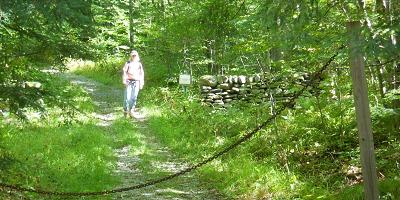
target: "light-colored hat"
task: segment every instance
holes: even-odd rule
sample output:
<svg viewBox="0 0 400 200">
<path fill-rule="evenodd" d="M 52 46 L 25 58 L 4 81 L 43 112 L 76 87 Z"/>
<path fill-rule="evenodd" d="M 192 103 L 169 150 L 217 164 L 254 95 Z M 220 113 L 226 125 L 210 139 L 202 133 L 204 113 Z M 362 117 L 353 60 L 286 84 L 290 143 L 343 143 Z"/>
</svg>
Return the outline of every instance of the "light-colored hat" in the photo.
<svg viewBox="0 0 400 200">
<path fill-rule="evenodd" d="M 135 55 L 136 57 L 138 54 L 139 53 L 135 50 L 132 50 L 130 54 L 131 56 Z"/>
</svg>

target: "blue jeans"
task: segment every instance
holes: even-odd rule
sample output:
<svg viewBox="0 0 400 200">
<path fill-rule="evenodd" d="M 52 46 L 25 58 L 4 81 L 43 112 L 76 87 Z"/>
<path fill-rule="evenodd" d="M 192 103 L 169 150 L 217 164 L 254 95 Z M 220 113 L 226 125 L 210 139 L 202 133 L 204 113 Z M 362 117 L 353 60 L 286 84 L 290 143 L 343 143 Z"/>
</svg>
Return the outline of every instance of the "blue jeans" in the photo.
<svg viewBox="0 0 400 200">
<path fill-rule="evenodd" d="M 123 108 L 125 112 L 128 112 L 135 108 L 138 94 L 139 92 L 139 81 L 131 80 L 129 80 L 124 93 L 124 103 Z"/>
</svg>

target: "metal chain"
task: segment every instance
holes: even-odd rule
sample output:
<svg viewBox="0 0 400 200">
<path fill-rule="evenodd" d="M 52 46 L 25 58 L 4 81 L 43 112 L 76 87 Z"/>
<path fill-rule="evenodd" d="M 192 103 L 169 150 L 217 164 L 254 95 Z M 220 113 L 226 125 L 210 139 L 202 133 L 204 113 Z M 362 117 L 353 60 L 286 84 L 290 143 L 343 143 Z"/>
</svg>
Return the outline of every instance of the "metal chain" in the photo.
<svg viewBox="0 0 400 200">
<path fill-rule="evenodd" d="M 157 184 L 174 178 L 190 172 L 216 159 L 221 156 L 240 145 L 254 136 L 257 132 L 266 127 L 269 123 L 283 112 L 287 108 L 293 108 L 297 99 L 307 90 L 311 90 L 323 80 L 322 74 L 338 55 L 340 50 L 344 48 L 343 44 L 334 55 L 317 71 L 311 76 L 311 80 L 306 82 L 301 90 L 297 91 L 293 95 L 289 97 L 289 101 L 285 102 L 284 105 L 277 109 L 275 113 L 267 119 L 252 130 L 244 135 L 236 141 L 220 151 L 216 152 L 211 156 L 204 160 L 196 164 L 178 172 L 161 178 L 150 180 L 144 183 L 126 187 L 109 190 L 100 191 L 92 192 L 66 192 L 48 191 L 44 190 L 27 188 L 15 185 L 0 183 L 1 188 L 9 189 L 21 192 L 29 192 L 38 194 L 42 195 L 57 196 L 90 196 L 105 195 L 133 190 L 142 188 Z M 312 89 L 308 89 L 309 86 Z"/>
</svg>

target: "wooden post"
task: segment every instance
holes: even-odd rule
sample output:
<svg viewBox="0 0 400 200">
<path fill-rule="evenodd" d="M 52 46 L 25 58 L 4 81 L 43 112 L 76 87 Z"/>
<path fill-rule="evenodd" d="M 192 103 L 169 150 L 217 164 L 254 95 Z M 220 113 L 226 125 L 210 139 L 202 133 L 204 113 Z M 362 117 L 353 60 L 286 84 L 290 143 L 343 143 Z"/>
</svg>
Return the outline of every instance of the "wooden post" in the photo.
<svg viewBox="0 0 400 200">
<path fill-rule="evenodd" d="M 365 66 L 361 49 L 360 22 L 356 21 L 347 23 L 347 28 L 349 35 L 349 42 L 350 52 L 349 56 L 351 68 L 351 73 L 353 84 L 354 101 L 356 109 L 357 126 L 359 133 L 359 140 L 361 153 L 362 171 L 364 183 L 364 194 L 366 200 L 378 200 L 379 195 L 378 192 L 377 182 L 376 163 L 374 153 L 374 144 L 373 140 L 371 120 L 368 96 L 368 92 L 365 71 Z"/>
</svg>

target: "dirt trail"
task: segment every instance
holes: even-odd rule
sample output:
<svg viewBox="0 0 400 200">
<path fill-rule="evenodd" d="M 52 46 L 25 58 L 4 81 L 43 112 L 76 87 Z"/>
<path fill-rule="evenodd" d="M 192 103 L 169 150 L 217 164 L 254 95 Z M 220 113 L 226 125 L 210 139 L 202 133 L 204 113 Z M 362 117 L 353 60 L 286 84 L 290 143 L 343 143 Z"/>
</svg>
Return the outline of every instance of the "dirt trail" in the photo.
<svg viewBox="0 0 400 200">
<path fill-rule="evenodd" d="M 137 123 L 141 137 L 145 145 L 145 150 L 140 154 L 134 154 L 131 146 L 126 146 L 119 149 L 115 149 L 115 154 L 118 158 L 117 167 L 115 171 L 116 176 L 122 177 L 122 184 L 118 187 L 126 187 L 146 182 L 147 180 L 154 179 L 165 176 L 185 168 L 187 165 L 174 156 L 165 146 L 161 145 L 148 129 L 145 117 L 141 117 L 136 120 L 132 120 L 132 123 Z M 148 200 L 171 199 L 175 200 L 194 199 L 204 199 L 208 200 L 219 199 L 225 199 L 214 190 L 208 188 L 200 182 L 196 176 L 195 171 L 157 185 L 147 187 L 142 189 L 119 193 L 112 195 L 112 199 L 135 199 Z M 121 109 L 123 90 L 118 88 L 107 86 L 81 76 L 68 74 L 67 78 L 76 84 L 83 86 L 89 93 L 92 97 L 99 110 L 94 115 L 99 121 L 99 125 L 104 126 L 109 126 L 114 120 L 122 117 L 122 113 Z"/>
</svg>

